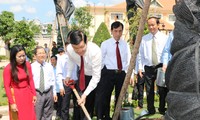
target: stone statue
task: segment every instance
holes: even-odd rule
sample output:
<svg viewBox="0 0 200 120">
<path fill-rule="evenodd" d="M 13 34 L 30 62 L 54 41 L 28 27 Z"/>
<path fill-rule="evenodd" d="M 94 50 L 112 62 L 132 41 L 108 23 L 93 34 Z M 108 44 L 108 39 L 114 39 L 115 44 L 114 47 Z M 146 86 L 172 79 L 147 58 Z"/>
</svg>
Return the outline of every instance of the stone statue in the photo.
<svg viewBox="0 0 200 120">
<path fill-rule="evenodd" d="M 166 84 L 169 90 L 169 92 L 166 99 L 168 104 L 167 111 L 165 115 L 165 120 L 198 120 L 200 117 L 200 76 L 199 72 L 200 68 L 200 54 L 199 56 L 200 50 L 200 0 L 178 0 L 173 8 L 174 13 L 176 17 L 174 33 L 174 39 L 171 46 L 171 50 L 172 58 L 168 65 L 166 72 Z"/>
</svg>

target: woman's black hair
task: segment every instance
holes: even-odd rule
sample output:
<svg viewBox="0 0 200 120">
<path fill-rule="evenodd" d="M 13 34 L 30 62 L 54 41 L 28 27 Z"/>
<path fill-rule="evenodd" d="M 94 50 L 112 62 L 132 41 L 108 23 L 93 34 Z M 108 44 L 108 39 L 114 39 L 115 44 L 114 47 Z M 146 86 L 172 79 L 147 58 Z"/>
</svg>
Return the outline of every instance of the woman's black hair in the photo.
<svg viewBox="0 0 200 120">
<path fill-rule="evenodd" d="M 11 76 L 13 80 L 15 83 L 19 83 L 18 75 L 18 71 L 17 66 L 16 56 L 18 52 L 23 51 L 26 53 L 24 47 L 21 45 L 16 45 L 12 47 L 10 51 L 10 58 L 11 72 Z M 27 75 L 28 78 L 29 76 L 29 75 L 26 64 L 26 61 L 24 61 L 23 65 L 22 63 L 23 68 L 25 71 Z"/>
</svg>

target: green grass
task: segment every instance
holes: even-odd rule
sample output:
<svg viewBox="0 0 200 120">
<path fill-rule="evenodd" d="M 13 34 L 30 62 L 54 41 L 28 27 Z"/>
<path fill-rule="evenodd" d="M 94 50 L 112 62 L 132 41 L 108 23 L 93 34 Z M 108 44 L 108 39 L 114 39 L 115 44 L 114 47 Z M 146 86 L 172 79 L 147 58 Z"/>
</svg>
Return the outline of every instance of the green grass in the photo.
<svg viewBox="0 0 200 120">
<path fill-rule="evenodd" d="M 161 118 L 161 116 L 163 115 L 159 114 L 158 110 L 159 102 L 155 100 L 154 104 L 156 109 L 156 114 L 147 116 L 143 118 Z M 137 110 L 136 110 L 134 106 L 134 112 L 135 118 L 137 118 L 143 110 L 147 110 L 146 98 L 145 100 L 144 98 L 145 105 L 144 103 L 143 109 Z M 157 97 L 156 95 L 155 99 Z M 135 100 L 134 102 L 136 102 Z"/>
<path fill-rule="evenodd" d="M 0 106 L 7 105 L 8 104 L 7 99 L 4 88 L 3 81 L 3 69 L 0 69 Z"/>
</svg>

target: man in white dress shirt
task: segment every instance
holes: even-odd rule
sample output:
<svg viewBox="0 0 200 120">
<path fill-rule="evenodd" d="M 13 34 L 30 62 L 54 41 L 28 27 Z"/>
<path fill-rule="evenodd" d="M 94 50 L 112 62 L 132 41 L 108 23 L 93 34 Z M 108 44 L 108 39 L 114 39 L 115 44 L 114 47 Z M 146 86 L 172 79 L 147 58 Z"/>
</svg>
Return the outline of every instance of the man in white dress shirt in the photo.
<svg viewBox="0 0 200 120">
<path fill-rule="evenodd" d="M 122 86 L 125 78 L 130 59 L 130 49 L 126 41 L 122 39 L 121 38 L 123 31 L 123 27 L 124 27 L 122 23 L 118 21 L 115 22 L 111 24 L 111 32 L 113 37 L 105 41 L 101 44 L 102 58 L 102 67 L 103 67 L 101 75 L 101 79 L 97 87 L 96 101 L 97 119 L 110 120 L 110 102 L 113 89 L 115 88 L 115 105 L 116 105 Z M 117 47 L 118 45 L 120 56 L 120 57 L 117 61 Z M 118 60 L 122 60 L 119 67 Z"/>
<path fill-rule="evenodd" d="M 50 63 L 45 62 L 46 58 L 46 53 L 44 48 L 40 46 L 39 46 L 35 48 L 34 53 L 36 60 L 35 62 L 31 64 L 33 76 L 33 78 L 36 90 L 37 99 L 35 107 L 36 112 L 37 120 L 50 120 L 52 119 L 53 111 L 54 107 L 53 109 L 54 102 L 57 102 L 56 87 L 55 83 L 55 79 L 53 67 Z"/>
<path fill-rule="evenodd" d="M 83 58 L 84 64 L 84 72 L 85 84 L 85 88 L 80 92 L 82 92 L 81 99 L 78 100 L 78 104 L 85 104 L 85 106 L 87 110 L 91 117 L 93 117 L 94 106 L 95 96 L 95 89 L 100 79 L 101 71 L 101 51 L 99 47 L 95 44 L 91 42 L 87 41 L 87 37 L 82 31 L 76 30 L 77 31 L 73 31 L 70 36 L 70 43 L 72 43 L 67 46 L 67 53 L 69 58 L 67 64 L 68 62 L 67 74 L 67 78 L 66 76 L 65 82 L 67 82 L 71 79 L 73 70 L 73 68 L 76 66 L 72 63 L 76 63 L 81 69 L 81 57 Z M 82 111 L 81 111 L 79 116 L 81 120 L 83 119 L 85 120 L 86 118 Z M 79 86 L 82 84 L 79 77 L 79 81 L 78 84 Z"/>
<path fill-rule="evenodd" d="M 141 78 L 144 78 L 146 87 L 147 95 L 147 105 L 148 113 L 151 114 L 155 114 L 156 110 L 155 111 L 154 100 L 154 85 L 156 78 L 157 73 L 157 69 L 158 67 L 162 67 L 161 60 L 162 52 L 164 47 L 167 40 L 167 36 L 159 31 L 159 19 L 155 17 L 149 17 L 147 21 L 149 32 L 150 30 L 150 33 L 142 37 L 142 40 L 140 45 L 138 59 L 139 71 L 138 71 Z M 165 112 L 165 109 L 163 108 L 159 108 L 159 112 L 161 113 Z M 142 74 L 142 69 L 144 69 L 144 74 Z M 159 92 L 159 94 L 162 94 L 162 92 Z"/>
</svg>

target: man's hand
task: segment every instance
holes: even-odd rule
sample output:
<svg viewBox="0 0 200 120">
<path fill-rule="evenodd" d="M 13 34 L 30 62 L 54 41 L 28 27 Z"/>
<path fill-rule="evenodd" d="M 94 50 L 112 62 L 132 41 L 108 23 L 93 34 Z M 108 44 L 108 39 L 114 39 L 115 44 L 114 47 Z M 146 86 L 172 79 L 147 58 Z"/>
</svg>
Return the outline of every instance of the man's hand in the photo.
<svg viewBox="0 0 200 120">
<path fill-rule="evenodd" d="M 66 84 L 66 87 L 70 79 L 70 77 L 68 77 L 63 81 L 64 83 L 65 86 Z"/>
<path fill-rule="evenodd" d="M 11 104 L 11 109 L 13 112 L 17 112 L 18 111 L 17 106 L 16 104 Z"/>
<path fill-rule="evenodd" d="M 57 102 L 57 98 L 58 100 L 57 95 L 54 95 L 53 100 L 54 98 L 54 102 Z"/>
<path fill-rule="evenodd" d="M 141 78 L 143 77 L 142 70 L 139 70 L 138 72 Z"/>
<path fill-rule="evenodd" d="M 136 74 L 134 74 L 135 83 L 138 83 L 138 75 Z M 142 75 L 143 75 L 143 74 L 142 73 Z"/>
<path fill-rule="evenodd" d="M 84 104 L 85 104 L 86 100 L 86 96 L 87 97 L 85 94 L 82 94 L 81 98 L 78 100 L 77 101 L 79 105 Z"/>
<path fill-rule="evenodd" d="M 60 95 L 63 96 L 64 96 L 65 92 L 65 90 L 64 89 L 60 89 Z"/>
<path fill-rule="evenodd" d="M 167 68 L 167 67 L 168 66 L 163 64 L 162 70 L 165 74 Z"/>
<path fill-rule="evenodd" d="M 33 96 L 33 101 L 31 102 L 35 105 L 37 98 L 36 96 Z"/>
</svg>

